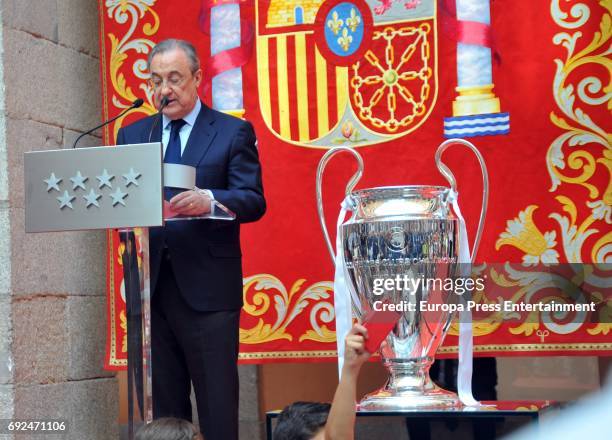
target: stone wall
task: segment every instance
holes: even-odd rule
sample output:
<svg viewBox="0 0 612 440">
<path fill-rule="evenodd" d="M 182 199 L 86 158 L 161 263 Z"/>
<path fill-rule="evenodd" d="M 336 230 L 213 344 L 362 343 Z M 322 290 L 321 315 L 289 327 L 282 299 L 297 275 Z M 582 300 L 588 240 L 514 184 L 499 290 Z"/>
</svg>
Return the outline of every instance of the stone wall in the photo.
<svg viewBox="0 0 612 440">
<path fill-rule="evenodd" d="M 101 231 L 42 234 L 24 234 L 23 155 L 25 151 L 69 147 L 78 134 L 99 123 L 101 114 L 98 45 L 98 2 L 90 0 L 0 0 L 0 111 L 0 418 L 61 418 L 69 420 L 69 439 L 117 439 L 117 385 L 113 374 L 102 370 L 105 340 L 105 233 Z M 85 138 L 82 146 L 102 144 L 100 137 Z"/>
<path fill-rule="evenodd" d="M 105 300 L 106 240 L 104 232 L 78 232 L 43 234 L 24 234 L 23 153 L 27 151 L 70 147 L 80 133 L 100 123 L 101 107 L 98 19 L 98 0 L 0 0 L 0 418 L 60 418 L 69 420 L 69 435 L 61 438 L 97 440 L 119 438 L 119 394 L 115 377 L 102 369 L 104 352 L 106 304 Z M 256 366 L 241 366 L 240 438 L 262 438 L 258 393 L 258 374 Z M 101 137 L 89 136 L 81 140 L 80 146 L 102 145 Z"/>
</svg>

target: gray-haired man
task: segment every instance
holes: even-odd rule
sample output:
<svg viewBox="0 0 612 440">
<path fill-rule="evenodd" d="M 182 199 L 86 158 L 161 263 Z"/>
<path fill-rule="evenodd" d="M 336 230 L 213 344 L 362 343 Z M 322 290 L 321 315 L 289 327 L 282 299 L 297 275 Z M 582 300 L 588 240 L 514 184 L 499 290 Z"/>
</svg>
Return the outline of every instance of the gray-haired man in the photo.
<svg viewBox="0 0 612 440">
<path fill-rule="evenodd" d="M 201 429 L 207 440 L 238 440 L 238 382 L 237 365 L 239 320 L 242 303 L 242 279 L 240 237 L 240 224 L 258 220 L 266 210 L 255 135 L 250 123 L 210 109 L 200 101 L 197 91 L 203 77 L 196 53 L 191 44 L 180 40 L 164 40 L 154 48 L 148 58 L 155 103 L 158 109 L 163 98 L 169 100 L 163 111 L 162 123 L 152 136 L 153 141 L 163 141 L 165 161 L 196 167 L 196 189 L 167 195 L 172 208 L 180 214 L 195 215 L 209 212 L 212 197 L 236 213 L 238 221 L 230 222 L 199 220 L 170 222 L 164 227 L 150 229 L 150 256 L 152 300 L 151 313 L 154 418 L 173 416 L 191 421 L 190 389 L 193 383 Z M 118 144 L 147 143 L 156 115 L 140 120 L 119 130 Z"/>
</svg>

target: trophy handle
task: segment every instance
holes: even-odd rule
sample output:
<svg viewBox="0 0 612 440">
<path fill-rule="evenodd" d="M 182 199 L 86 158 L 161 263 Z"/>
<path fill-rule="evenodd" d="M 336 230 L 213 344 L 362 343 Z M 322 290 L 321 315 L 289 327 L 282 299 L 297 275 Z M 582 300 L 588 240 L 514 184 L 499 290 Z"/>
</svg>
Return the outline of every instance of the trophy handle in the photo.
<svg viewBox="0 0 612 440">
<path fill-rule="evenodd" d="M 362 176 L 364 167 L 362 157 L 357 151 L 350 147 L 341 146 L 339 147 L 335 147 L 327 151 L 321 159 L 318 165 L 316 177 L 316 193 L 317 207 L 319 219 L 328 250 L 333 262 L 335 263 L 335 252 L 326 225 L 323 205 L 322 192 L 322 179 L 325 167 L 331 158 L 333 156 L 344 151 L 352 153 L 358 164 L 358 170 L 351 178 L 347 184 L 345 192 L 345 196 L 350 196 L 354 188 Z"/>
<path fill-rule="evenodd" d="M 451 185 L 451 189 L 456 192 L 457 188 L 456 179 L 448 167 L 442 162 L 441 157 L 444 151 L 451 145 L 458 144 L 468 147 L 477 157 L 480 165 L 483 181 L 483 188 L 482 205 L 477 232 L 471 254 L 472 262 L 474 262 L 481 240 L 483 232 L 488 203 L 489 187 L 489 180 L 486 165 L 483 157 L 477 148 L 471 142 L 461 139 L 449 139 L 442 143 L 438 148 L 435 155 L 435 161 L 439 171 Z"/>
</svg>

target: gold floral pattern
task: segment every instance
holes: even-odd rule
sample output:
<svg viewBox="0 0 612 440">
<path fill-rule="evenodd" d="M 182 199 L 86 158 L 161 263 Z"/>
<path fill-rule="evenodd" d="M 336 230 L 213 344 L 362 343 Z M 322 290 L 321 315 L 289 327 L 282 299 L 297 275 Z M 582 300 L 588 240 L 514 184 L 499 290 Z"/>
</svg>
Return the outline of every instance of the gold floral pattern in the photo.
<svg viewBox="0 0 612 440">
<path fill-rule="evenodd" d="M 608 112 L 612 107 L 612 89 L 610 85 L 603 87 L 600 77 L 583 75 L 594 72 L 594 66 L 603 66 L 608 72 L 612 70 L 612 61 L 609 57 L 609 41 L 612 34 L 612 0 L 601 0 L 598 5 L 604 9 L 599 24 L 599 31 L 592 33 L 591 40 L 578 49 L 588 32 L 559 32 L 553 38 L 554 44 L 563 46 L 567 52 L 566 59 L 555 59 L 556 69 L 553 85 L 553 95 L 558 108 L 550 113 L 551 122 L 564 131 L 551 143 L 546 156 L 547 167 L 551 181 L 550 192 L 559 192 L 568 185 L 578 185 L 586 189 L 589 200 L 582 202 L 590 214 L 580 219 L 582 208 L 567 195 L 559 194 L 555 198 L 560 204 L 563 212 L 553 212 L 548 215 L 558 223 L 562 240 L 557 244 L 555 231 L 550 231 L 542 234 L 533 221 L 532 215 L 537 206 L 531 205 L 519 214 L 519 218 L 508 222 L 508 227 L 496 244 L 496 250 L 505 245 L 512 245 L 525 253 L 524 262 L 557 262 L 560 250 L 567 262 L 578 263 L 583 261 L 586 240 L 596 238 L 603 231 L 608 231 L 612 220 L 612 135 L 604 130 L 584 109 L 606 105 Z M 571 6 L 563 1 L 563 7 L 569 9 L 569 14 L 563 10 L 559 0 L 551 0 L 551 14 L 554 21 L 565 30 L 578 29 L 586 25 L 592 16 L 589 5 L 578 2 Z M 612 244 L 612 234 L 607 233 L 597 239 L 590 257 L 595 262 L 609 261 Z M 603 172 L 609 181 L 604 189 L 601 184 Z M 592 227 L 601 222 L 601 227 Z M 574 172 L 567 173 L 568 168 Z"/>
<path fill-rule="evenodd" d="M 608 232 L 612 221 L 612 155 L 611 136 L 587 111 L 606 105 L 608 113 L 612 106 L 612 89 L 609 84 L 604 87 L 600 78 L 594 75 L 599 65 L 609 73 L 612 69 L 612 61 L 609 57 L 609 42 L 612 35 L 612 0 L 602 0 L 597 3 L 604 10 L 591 10 L 596 7 L 585 3 L 551 0 L 551 15 L 556 24 L 565 30 L 553 36 L 553 43 L 565 47 L 566 59 L 555 59 L 556 71 L 553 83 L 553 94 L 557 108 L 550 113 L 550 121 L 563 131 L 551 143 L 546 156 L 547 167 L 551 182 L 550 192 L 557 193 L 555 197 L 561 209 L 547 215 L 558 224 L 560 235 L 558 243 L 555 231 L 541 232 L 532 218 L 537 206 L 531 204 L 515 218 L 507 223 L 507 228 L 496 243 L 496 250 L 505 245 L 514 246 L 524 253 L 523 262 L 527 264 L 558 262 L 560 258 L 570 263 L 581 263 L 586 259 L 596 263 L 609 263 L 612 252 L 612 233 Z M 506 267 L 507 274 L 496 274 L 495 282 L 503 286 L 518 287 L 514 300 L 525 300 L 549 287 L 555 287 L 570 292 L 578 286 L 589 285 L 592 292 L 588 300 L 600 305 L 604 300 L 598 289 L 604 289 L 610 274 L 594 274 L 592 266 L 584 265 L 582 273 L 576 273 L 571 279 L 555 276 L 542 277 L 540 273 L 532 273 Z M 570 334 L 585 326 L 589 335 L 607 335 L 611 328 L 610 307 L 600 307 L 597 318 L 598 324 L 587 324 L 587 314 L 579 314 L 563 324 L 532 313 L 517 327 L 509 329 L 512 334 L 539 337 L 541 342 L 550 334 Z M 593 18 L 600 16 L 599 32 L 579 31 Z M 575 200 L 575 185 L 586 189 L 588 200 Z M 545 302 L 556 298 L 544 297 L 539 300 Z M 607 184 L 602 186 L 603 176 L 607 176 Z M 540 330 L 541 321 L 547 330 Z"/>
<path fill-rule="evenodd" d="M 608 112 L 612 107 L 612 89 L 609 85 L 603 88 L 600 77 L 583 75 L 593 73 L 598 66 L 604 67 L 609 73 L 612 69 L 612 61 L 609 57 L 609 42 L 612 35 L 612 0 L 601 0 L 598 5 L 603 8 L 598 31 L 594 32 L 584 48 L 578 49 L 588 32 L 560 32 L 554 36 L 553 42 L 564 47 L 567 52 L 566 59 L 555 59 L 556 71 L 553 87 L 553 93 L 558 110 L 551 112 L 551 122 L 564 131 L 552 142 L 547 153 L 547 165 L 551 180 L 551 193 L 560 190 L 563 184 L 581 186 L 588 190 L 588 200 L 583 202 L 591 214 L 580 220 L 575 202 L 563 195 L 556 197 L 570 217 L 554 212 L 549 216 L 558 222 L 561 229 L 563 249 L 568 262 L 583 262 L 583 246 L 587 238 L 608 230 L 611 223 L 612 187 L 612 135 L 603 128 L 585 110 L 606 105 Z M 580 29 L 592 18 L 591 10 L 587 4 L 578 3 L 569 8 L 569 15 L 561 9 L 559 0 L 553 0 L 551 4 L 552 17 L 558 25 L 566 29 Z M 599 252 L 590 257 L 597 262 L 609 261 L 611 238 L 610 234 L 606 234 L 594 245 L 601 249 L 607 249 L 607 254 Z M 606 188 L 600 185 L 602 173 L 609 179 Z M 563 172 L 568 168 L 580 172 L 571 176 Z M 590 227 L 602 222 L 601 227 Z"/>
<path fill-rule="evenodd" d="M 123 334 L 121 346 L 121 352 L 123 353 L 127 353 L 127 323 L 126 312 L 122 310 L 120 313 L 120 327 L 123 331 Z"/>
<path fill-rule="evenodd" d="M 351 8 L 350 12 L 350 16 L 346 19 L 346 24 L 350 29 L 354 33 L 361 22 L 361 17 L 359 16 L 354 8 Z"/>
<path fill-rule="evenodd" d="M 344 24 L 344 20 L 340 19 L 337 11 L 332 12 L 332 19 L 328 20 L 327 25 L 327 27 L 335 34 L 333 35 L 337 35 Z"/>
<path fill-rule="evenodd" d="M 496 251 L 505 245 L 511 245 L 526 253 L 523 257 L 523 263 L 527 265 L 534 265 L 538 263 L 559 263 L 559 254 L 554 248 L 556 245 L 556 232 L 550 231 L 542 233 L 535 224 L 533 220 L 533 213 L 538 207 L 534 205 L 530 205 L 526 210 L 520 212 L 518 218 L 508 221 L 506 231 L 500 235 L 500 239 L 495 243 Z"/>
<path fill-rule="evenodd" d="M 111 33 L 107 35 L 111 43 L 110 60 L 110 77 L 113 88 L 112 101 L 115 107 L 122 110 L 128 108 L 137 97 L 131 87 L 127 85 L 126 76 L 122 71 L 130 50 L 141 56 L 132 63 L 132 71 L 128 74 L 134 76 L 140 80 L 138 87 L 144 94 L 146 98 L 144 105 L 133 111 L 147 115 L 155 113 L 155 108 L 153 104 L 153 93 L 147 82 L 148 78 L 146 56 L 156 43 L 148 38 L 133 38 L 136 29 L 140 26 L 144 35 L 150 37 L 157 33 L 160 21 L 158 15 L 152 8 L 157 0 L 107 0 L 105 5 L 108 16 L 113 18 L 119 24 L 129 23 L 129 28 L 121 38 Z M 124 116 L 114 121 L 113 132 L 115 139 L 118 130 L 123 125 Z M 151 21 L 144 21 L 146 15 L 150 15 Z"/>
<path fill-rule="evenodd" d="M 289 329 L 294 319 L 312 305 L 310 312 L 310 328 L 298 337 L 300 342 L 308 339 L 320 342 L 335 342 L 335 333 L 325 325 L 334 321 L 335 317 L 332 303 L 328 301 L 331 297 L 333 289 L 333 282 L 318 282 L 311 285 L 302 290 L 306 279 L 300 279 L 295 282 L 288 291 L 282 282 L 274 276 L 269 274 L 259 274 L 245 278 L 243 291 L 244 299 L 243 309 L 247 314 L 258 318 L 256 325 L 248 329 L 240 328 L 240 342 L 246 344 L 257 344 L 282 339 L 291 341 L 295 338 Z M 275 316 L 270 317 L 268 312 L 272 311 L 272 304 Z"/>
</svg>

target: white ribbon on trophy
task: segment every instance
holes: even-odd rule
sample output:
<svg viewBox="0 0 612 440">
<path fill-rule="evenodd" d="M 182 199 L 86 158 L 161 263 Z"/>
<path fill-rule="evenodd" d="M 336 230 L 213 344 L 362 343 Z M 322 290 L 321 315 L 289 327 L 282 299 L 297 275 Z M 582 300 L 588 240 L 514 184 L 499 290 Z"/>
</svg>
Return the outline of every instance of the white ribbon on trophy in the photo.
<svg viewBox="0 0 612 440">
<path fill-rule="evenodd" d="M 474 399 L 472 392 L 473 354 L 473 340 L 472 317 L 471 311 L 466 306 L 459 314 L 458 364 L 457 381 L 457 390 L 460 401 L 467 406 L 477 406 L 481 404 Z M 458 262 L 461 268 L 460 273 L 461 276 L 469 276 L 472 259 L 469 248 L 469 243 L 466 224 L 458 205 L 458 192 L 451 190 L 449 200 L 452 204 L 453 209 L 459 221 L 459 249 Z"/>
<path fill-rule="evenodd" d="M 344 358 L 344 341 L 352 326 L 351 297 L 346 280 L 347 273 L 345 263 L 342 252 L 341 227 L 346 217 L 346 213 L 352 211 L 351 198 L 347 196 L 341 204 L 341 208 L 337 222 L 336 237 L 335 271 L 334 286 L 334 305 L 336 316 L 336 330 L 338 361 L 338 370 L 339 378 L 341 378 Z"/>
</svg>

